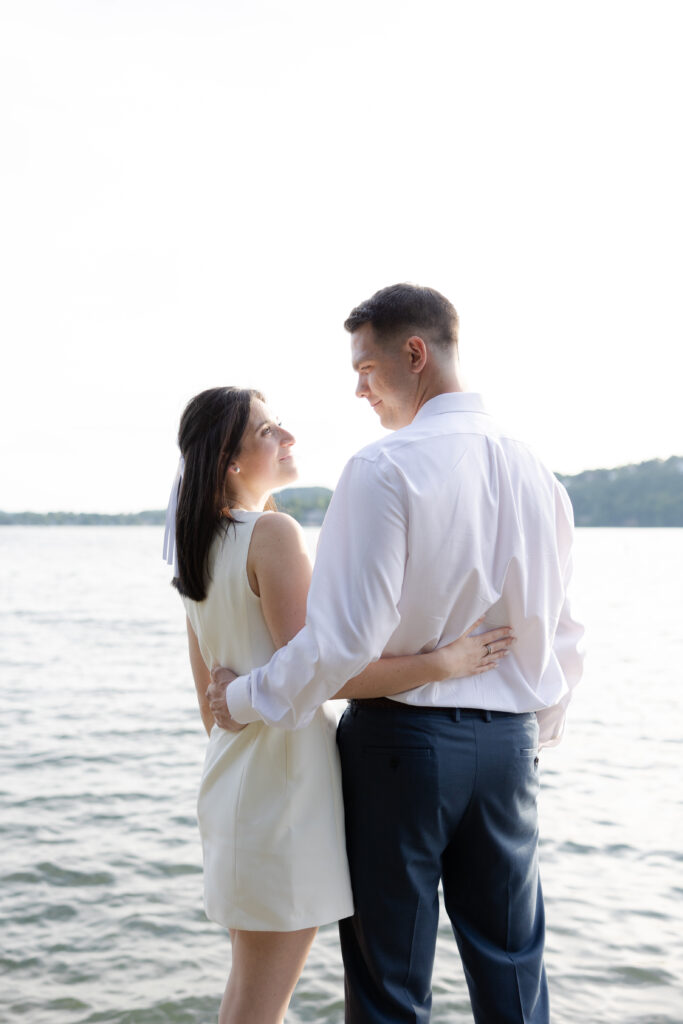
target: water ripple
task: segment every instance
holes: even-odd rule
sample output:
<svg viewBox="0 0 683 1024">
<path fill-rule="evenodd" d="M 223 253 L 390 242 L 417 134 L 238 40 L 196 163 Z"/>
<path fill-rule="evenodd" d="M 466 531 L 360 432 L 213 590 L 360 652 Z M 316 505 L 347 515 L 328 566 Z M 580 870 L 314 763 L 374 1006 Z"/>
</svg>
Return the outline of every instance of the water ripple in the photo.
<svg viewBox="0 0 683 1024">
<path fill-rule="evenodd" d="M 227 935 L 202 915 L 201 852 L 194 805 L 206 743 L 187 666 L 182 610 L 157 557 L 161 530 L 66 530 L 58 548 L 37 529 L 3 547 L 4 605 L 22 609 L 2 631 L 0 707 L 5 733 L 0 753 L 2 864 L 0 919 L 4 943 L 0 1021 L 9 1024 L 215 1024 L 230 957 Z M 541 861 L 548 925 L 547 959 L 554 1024 L 681 1024 L 683 1000 L 683 910 L 680 757 L 683 693 L 672 673 L 670 647 L 679 627 L 675 601 L 683 572 L 683 531 L 580 531 L 576 570 L 595 635 L 601 639 L 570 712 L 569 729 L 561 745 L 541 754 Z M 321 929 L 287 1015 L 287 1024 L 339 1024 L 343 1017 L 343 976 L 336 928 Z M 472 1019 L 465 982 L 443 907 L 436 950 L 432 1024 L 464 1024 Z M 39 712 L 23 699 L 38 671 L 43 682 Z M 640 595 L 638 606 L 614 602 L 631 588 Z M 620 657 L 625 635 L 629 637 L 630 667 Z M 643 633 L 644 608 L 657 609 Z"/>
</svg>

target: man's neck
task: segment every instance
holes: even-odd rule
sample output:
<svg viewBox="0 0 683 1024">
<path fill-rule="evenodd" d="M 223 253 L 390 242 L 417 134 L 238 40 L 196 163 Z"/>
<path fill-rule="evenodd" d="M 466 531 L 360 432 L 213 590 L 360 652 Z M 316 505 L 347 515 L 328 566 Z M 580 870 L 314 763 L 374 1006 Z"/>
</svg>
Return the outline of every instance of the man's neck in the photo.
<svg viewBox="0 0 683 1024">
<path fill-rule="evenodd" d="M 443 394 L 463 392 L 467 390 L 466 383 L 457 365 L 453 365 L 446 371 L 431 374 L 429 379 L 422 379 L 416 397 L 416 403 L 413 416 L 431 399 Z"/>
</svg>

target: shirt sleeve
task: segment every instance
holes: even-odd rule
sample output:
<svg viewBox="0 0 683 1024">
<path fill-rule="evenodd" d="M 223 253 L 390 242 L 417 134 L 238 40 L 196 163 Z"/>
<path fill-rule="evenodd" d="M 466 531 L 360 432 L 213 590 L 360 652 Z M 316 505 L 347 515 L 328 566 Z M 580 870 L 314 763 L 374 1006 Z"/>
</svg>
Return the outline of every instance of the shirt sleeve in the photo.
<svg viewBox="0 0 683 1024">
<path fill-rule="evenodd" d="M 403 477 L 384 454 L 369 458 L 358 454 L 347 464 L 330 503 L 320 536 L 308 601 L 305 627 L 284 647 L 275 652 L 269 663 L 232 682 L 225 692 L 229 712 L 240 724 L 260 720 L 269 724 L 291 729 L 308 725 L 316 709 L 381 654 L 400 620 L 398 607 L 403 585 L 407 555 L 407 502 Z"/>
<path fill-rule="evenodd" d="M 562 565 L 564 593 L 564 600 L 558 620 L 553 643 L 553 653 L 564 676 L 567 687 L 564 694 L 557 704 L 537 712 L 539 727 L 539 746 L 556 746 L 562 738 L 567 710 L 575 688 L 582 678 L 584 655 L 582 641 L 584 634 L 584 628 L 573 615 L 568 593 L 573 570 L 572 548 L 573 544 L 573 511 L 569 497 L 563 486 L 557 482 L 556 521 L 558 541 L 558 549 Z"/>
</svg>

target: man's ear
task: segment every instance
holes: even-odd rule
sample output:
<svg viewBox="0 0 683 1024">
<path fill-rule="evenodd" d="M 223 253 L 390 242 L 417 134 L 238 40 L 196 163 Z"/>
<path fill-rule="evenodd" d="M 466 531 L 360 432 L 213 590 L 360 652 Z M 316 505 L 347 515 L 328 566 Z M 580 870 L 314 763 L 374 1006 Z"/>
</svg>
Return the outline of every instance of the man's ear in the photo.
<svg viewBox="0 0 683 1024">
<path fill-rule="evenodd" d="M 424 369 L 427 359 L 427 347 L 425 341 L 419 336 L 411 336 L 405 343 L 405 347 L 409 355 L 410 361 L 410 371 L 414 373 L 419 373 Z"/>
</svg>

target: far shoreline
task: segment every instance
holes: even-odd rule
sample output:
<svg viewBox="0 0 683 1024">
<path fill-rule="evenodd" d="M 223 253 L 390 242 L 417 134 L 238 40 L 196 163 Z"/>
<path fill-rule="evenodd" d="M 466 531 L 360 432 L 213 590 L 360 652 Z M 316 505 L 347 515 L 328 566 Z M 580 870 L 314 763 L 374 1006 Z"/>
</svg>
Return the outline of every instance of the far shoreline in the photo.
<svg viewBox="0 0 683 1024">
<path fill-rule="evenodd" d="M 78 521 L 78 514 L 73 514 L 73 521 L 48 521 L 49 513 L 44 516 L 45 521 L 6 521 L 4 517 L 9 515 L 3 512 L 0 516 L 0 528 L 22 527 L 56 529 L 81 529 L 85 527 L 100 528 L 113 527 L 127 528 L 142 527 L 159 528 L 164 526 L 164 521 L 138 521 L 135 514 L 108 517 L 104 515 L 96 517 L 99 521 L 95 522 Z M 633 523 L 624 523 L 575 524 L 575 529 L 606 530 L 612 529 L 627 530 L 683 530 L 683 524 L 645 524 Z M 321 528 L 323 520 L 300 520 L 294 516 L 303 528 Z M 84 519 L 95 518 L 85 515 Z"/>
<path fill-rule="evenodd" d="M 576 527 L 598 528 L 683 528 L 683 456 L 673 456 L 665 460 L 657 459 L 611 469 L 587 470 L 573 476 L 555 474 L 566 488 L 573 506 Z M 165 512 L 161 510 L 145 510 L 140 512 L 115 514 L 72 512 L 0 512 L 0 526 L 156 526 L 165 524 Z M 316 527 L 322 525 L 333 491 L 324 487 L 294 487 L 278 492 L 275 496 L 278 508 L 294 517 L 301 525 Z"/>
</svg>

